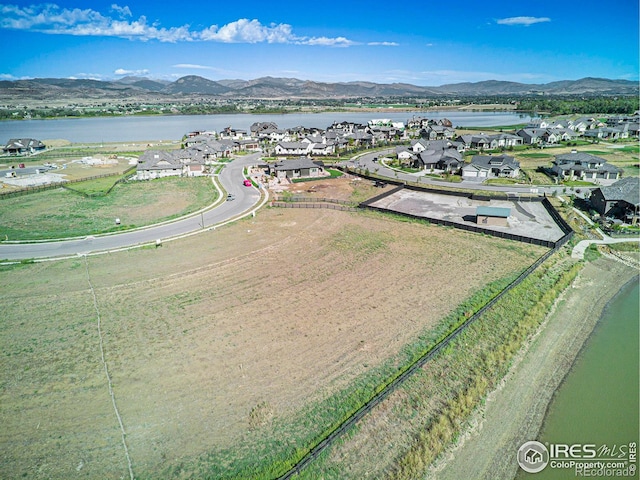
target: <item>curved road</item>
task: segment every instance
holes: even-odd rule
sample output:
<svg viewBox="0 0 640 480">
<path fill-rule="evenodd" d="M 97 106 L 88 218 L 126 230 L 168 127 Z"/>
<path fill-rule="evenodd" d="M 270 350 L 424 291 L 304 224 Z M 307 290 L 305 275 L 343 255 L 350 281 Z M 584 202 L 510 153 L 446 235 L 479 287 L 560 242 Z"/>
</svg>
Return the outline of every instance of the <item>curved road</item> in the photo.
<svg viewBox="0 0 640 480">
<path fill-rule="evenodd" d="M 562 193 L 564 186 L 510 185 L 486 185 L 480 182 L 466 180 L 461 183 L 455 183 L 444 181 L 439 181 L 431 177 L 424 176 L 424 171 L 414 174 L 402 172 L 385 166 L 379 161 L 375 162 L 372 160 L 376 157 L 382 157 L 386 154 L 393 153 L 392 149 L 370 153 L 365 153 L 349 161 L 341 162 L 345 166 L 366 169 L 379 175 L 394 180 L 412 182 L 416 182 L 418 177 L 420 177 L 420 183 L 424 185 L 436 185 L 445 186 L 452 189 L 460 188 L 465 189 L 491 191 L 497 191 L 509 193 L 523 194 L 527 193 L 552 195 L 555 193 Z M 576 194 L 575 189 L 567 188 L 568 194 L 572 193 Z M 579 187 L 584 191 L 589 190 L 589 187 Z"/>
<path fill-rule="evenodd" d="M 126 232 L 85 237 L 66 240 L 37 243 L 0 244 L 0 259 L 14 260 L 29 259 L 39 259 L 57 257 L 66 257 L 106 251 L 113 251 L 143 244 L 154 243 L 159 239 L 164 240 L 211 228 L 248 211 L 260 201 L 260 193 L 255 187 L 247 187 L 242 184 L 244 179 L 243 170 L 245 166 L 255 164 L 261 155 L 257 153 L 236 159 L 225 166 L 219 176 L 220 183 L 228 193 L 235 195 L 235 201 L 223 201 L 217 207 L 173 221 Z"/>
</svg>

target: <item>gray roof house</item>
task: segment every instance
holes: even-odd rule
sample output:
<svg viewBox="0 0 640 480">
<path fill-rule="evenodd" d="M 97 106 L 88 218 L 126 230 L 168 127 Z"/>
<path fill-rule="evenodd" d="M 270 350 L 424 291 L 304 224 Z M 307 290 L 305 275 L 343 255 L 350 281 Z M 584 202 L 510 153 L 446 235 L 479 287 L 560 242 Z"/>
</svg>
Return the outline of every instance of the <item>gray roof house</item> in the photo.
<svg viewBox="0 0 640 480">
<path fill-rule="evenodd" d="M 291 178 L 319 177 L 325 175 L 324 163 L 320 161 L 313 161 L 312 159 L 305 157 L 301 157 L 297 159 L 287 160 L 281 160 L 273 164 L 269 164 L 269 173 L 280 179 Z"/>
<path fill-rule="evenodd" d="M 548 130 L 541 128 L 525 128 L 516 131 L 516 135 L 520 136 L 523 140 L 523 144 L 532 144 L 530 145 L 541 143 L 543 140 L 543 135 L 545 135 Z"/>
<path fill-rule="evenodd" d="M 490 148 L 492 149 L 513 147 L 518 145 L 522 145 L 523 139 L 519 136 L 511 134 L 503 133 L 488 136 L 488 140 L 490 141 Z"/>
<path fill-rule="evenodd" d="M 602 215 L 617 218 L 633 224 L 637 223 L 640 212 L 640 179 L 634 176 L 621 179 L 609 186 L 604 186 L 593 190 L 590 199 L 592 206 Z"/>
<path fill-rule="evenodd" d="M 414 162 L 414 167 L 418 168 L 422 168 L 426 170 L 441 171 L 452 173 L 457 173 L 464 163 L 464 161 L 461 153 L 454 148 L 447 149 L 431 149 L 425 150 L 418 154 Z"/>
<path fill-rule="evenodd" d="M 172 151 L 152 150 L 147 150 L 139 157 L 138 161 L 136 177 L 139 180 L 147 180 L 164 177 L 173 176 L 182 176 L 186 165 Z"/>
<path fill-rule="evenodd" d="M 510 156 L 504 154 L 495 156 L 487 156 L 477 155 L 473 156 L 470 163 L 462 167 L 462 173 L 463 179 L 479 180 L 483 180 L 491 178 L 514 178 L 518 177 L 520 169 L 519 162 Z"/>
<path fill-rule="evenodd" d="M 587 153 L 575 152 L 564 154 L 556 155 L 551 171 L 560 179 L 565 180 L 580 180 L 596 182 L 603 180 L 615 180 L 619 178 L 620 174 L 620 170 L 616 167 L 608 163 L 602 158 Z"/>
<path fill-rule="evenodd" d="M 274 151 L 275 155 L 290 155 L 294 156 L 301 155 L 306 155 L 309 153 L 311 145 L 305 142 L 279 142 L 276 146 Z"/>
<path fill-rule="evenodd" d="M 490 148 L 491 144 L 491 140 L 488 135 L 480 133 L 481 134 L 467 134 L 458 136 L 456 140 L 461 143 L 464 147 L 466 149 L 481 150 Z"/>
<path fill-rule="evenodd" d="M 32 138 L 28 138 L 18 139 L 14 138 L 9 140 L 3 148 L 3 153 L 11 155 L 15 155 L 32 154 L 38 151 L 43 151 L 46 147 L 41 141 Z"/>
</svg>

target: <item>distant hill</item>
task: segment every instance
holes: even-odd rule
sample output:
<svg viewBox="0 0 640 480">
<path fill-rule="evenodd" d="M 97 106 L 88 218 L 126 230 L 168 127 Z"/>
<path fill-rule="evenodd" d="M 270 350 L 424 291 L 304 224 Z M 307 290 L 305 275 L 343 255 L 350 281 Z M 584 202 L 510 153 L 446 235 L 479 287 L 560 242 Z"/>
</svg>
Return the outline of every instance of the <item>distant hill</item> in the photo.
<svg viewBox="0 0 640 480">
<path fill-rule="evenodd" d="M 155 80 L 144 77 L 125 77 L 116 81 L 104 81 L 85 79 L 40 78 L 28 80 L 0 81 L 0 99 L 4 101 L 40 100 L 73 98 L 90 99 L 148 99 L 161 100 L 182 99 L 197 96 L 208 96 L 224 98 L 240 98 L 273 99 L 281 98 L 332 99 L 363 97 L 427 97 L 450 96 L 550 95 L 638 95 L 638 82 L 598 78 L 558 81 L 545 84 L 528 84 L 493 80 L 470 83 L 460 83 L 429 87 L 402 83 L 382 84 L 364 81 L 327 83 L 291 78 L 264 77 L 247 81 L 238 79 L 214 81 L 199 76 L 189 75 L 172 82 Z"/>
<path fill-rule="evenodd" d="M 194 94 L 217 95 L 221 95 L 233 90 L 219 83 L 199 76 L 192 75 L 190 76 L 185 76 L 166 86 L 162 89 L 162 93 L 170 94 Z"/>
</svg>

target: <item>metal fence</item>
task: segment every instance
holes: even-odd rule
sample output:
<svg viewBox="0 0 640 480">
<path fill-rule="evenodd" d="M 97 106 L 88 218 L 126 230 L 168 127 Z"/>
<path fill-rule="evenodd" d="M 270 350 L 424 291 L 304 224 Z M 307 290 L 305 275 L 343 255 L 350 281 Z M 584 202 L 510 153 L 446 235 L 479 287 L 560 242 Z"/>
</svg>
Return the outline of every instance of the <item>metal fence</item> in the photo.
<svg viewBox="0 0 640 480">
<path fill-rule="evenodd" d="M 276 196 L 275 201 L 287 203 L 330 203 L 335 204 L 346 205 L 354 207 L 358 207 L 358 203 L 350 201 L 323 197 L 299 197 L 295 196 L 289 197 L 280 197 Z"/>
<path fill-rule="evenodd" d="M 556 242 L 544 241 L 521 236 L 491 231 L 469 225 L 456 224 L 441 219 L 426 219 L 433 222 L 462 229 L 545 246 L 551 248 L 523 272 L 509 285 L 474 314 L 460 325 L 444 339 L 419 358 L 404 371 L 390 382 L 327 436 L 316 445 L 296 464 L 277 480 L 287 480 L 297 475 L 329 446 L 392 393 L 410 377 L 449 344 L 505 295 L 524 280 L 571 239 L 574 233 L 570 226 L 563 219 L 546 197 L 540 200 L 547 210 L 563 231 L 564 235 Z M 402 189 L 405 185 L 401 185 L 396 188 L 362 203 L 360 207 L 378 210 L 389 211 L 370 206 L 370 204 Z M 408 214 L 404 215 L 424 220 L 425 218 Z"/>
<path fill-rule="evenodd" d="M 288 208 L 294 208 L 317 209 L 329 209 L 334 210 L 355 212 L 359 208 L 351 206 L 341 205 L 330 203 L 295 203 L 275 201 L 271 203 L 271 207 Z"/>
<path fill-rule="evenodd" d="M 133 166 L 120 173 L 110 173 L 81 178 L 81 179 L 68 180 L 61 182 L 56 182 L 44 185 L 26 187 L 16 190 L 4 192 L 0 192 L 0 200 L 33 193 L 59 188 L 65 188 L 79 194 L 89 195 L 69 187 L 67 185 L 102 178 L 118 176 L 125 176 L 129 174 L 138 167 Z M 127 179 L 124 177 L 113 183 L 115 184 L 106 192 L 107 194 L 119 183 Z"/>
<path fill-rule="evenodd" d="M 307 453 L 302 459 L 287 472 L 278 478 L 278 480 L 287 480 L 298 474 L 329 446 L 392 393 L 410 377 L 449 344 L 505 295 L 515 287 L 521 283 L 533 272 L 552 255 L 558 251 L 572 236 L 574 232 L 569 232 L 557 242 L 555 247 L 544 254 L 521 274 L 515 280 L 468 319 L 461 324 L 444 339 L 418 359 L 374 396 Z"/>
</svg>

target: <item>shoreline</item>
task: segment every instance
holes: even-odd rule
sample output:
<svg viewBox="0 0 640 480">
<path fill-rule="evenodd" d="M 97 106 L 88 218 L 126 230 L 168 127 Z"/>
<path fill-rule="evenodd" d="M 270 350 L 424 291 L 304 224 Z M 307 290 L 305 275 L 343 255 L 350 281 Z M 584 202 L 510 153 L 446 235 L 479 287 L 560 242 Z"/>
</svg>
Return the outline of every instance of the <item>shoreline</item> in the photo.
<svg viewBox="0 0 640 480">
<path fill-rule="evenodd" d="M 571 370 L 580 353 L 597 326 L 606 307 L 616 295 L 632 281 L 638 279 L 638 270 L 606 258 L 601 258 L 596 261 L 586 264 L 570 287 L 561 294 L 542 325 L 517 356 L 507 374 L 493 391 L 489 393 L 484 403 L 466 423 L 460 434 L 458 442 L 446 450 L 426 472 L 425 478 L 438 480 L 468 478 L 505 479 L 512 480 L 519 471 L 514 457 L 520 445 L 527 441 L 537 439 L 554 396 Z"/>
<path fill-rule="evenodd" d="M 41 116 L 30 118 L 0 118 L 0 125 L 4 122 L 42 120 L 81 119 L 92 118 L 140 118 L 185 116 L 228 115 L 257 115 L 261 116 L 276 115 L 314 114 L 333 113 L 408 113 L 451 112 L 498 112 L 528 114 L 532 116 L 533 112 L 525 110 L 518 110 L 513 104 L 472 104 L 442 105 L 423 107 L 408 106 L 404 107 L 385 106 L 375 107 L 351 107 L 347 106 L 312 109 L 304 109 L 284 111 L 280 110 L 257 112 L 251 110 L 230 112 L 226 111 L 202 113 L 189 113 L 175 112 L 159 113 L 109 114 L 100 115 L 96 114 L 78 115 Z M 68 108 L 67 104 L 61 108 Z"/>
</svg>

